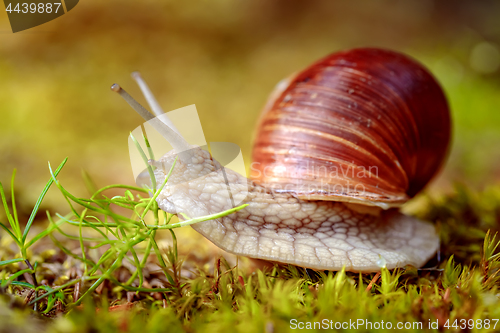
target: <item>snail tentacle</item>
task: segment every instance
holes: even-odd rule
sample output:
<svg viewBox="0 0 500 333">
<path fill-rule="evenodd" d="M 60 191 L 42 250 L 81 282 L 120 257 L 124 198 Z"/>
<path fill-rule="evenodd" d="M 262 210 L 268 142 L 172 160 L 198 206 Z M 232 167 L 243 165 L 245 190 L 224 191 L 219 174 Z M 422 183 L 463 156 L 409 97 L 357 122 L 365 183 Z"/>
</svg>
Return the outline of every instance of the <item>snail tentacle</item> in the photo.
<svg viewBox="0 0 500 333">
<path fill-rule="evenodd" d="M 172 146 L 178 153 L 184 152 L 193 149 L 193 146 L 188 143 L 185 139 L 174 130 L 166 123 L 162 119 L 169 119 L 166 117 L 155 117 L 146 109 L 131 96 L 122 88 L 118 84 L 114 84 L 111 86 L 111 90 L 118 93 L 137 113 L 151 124 Z M 182 153 L 180 157 L 181 159 L 183 154 Z"/>
<path fill-rule="evenodd" d="M 178 135 L 182 136 L 181 134 L 172 121 L 168 118 L 158 102 L 147 84 L 143 79 L 139 72 L 137 71 L 131 74 L 132 77 L 136 82 L 139 86 L 151 109 L 156 117 L 161 117 L 162 122 L 177 133 Z"/>
</svg>

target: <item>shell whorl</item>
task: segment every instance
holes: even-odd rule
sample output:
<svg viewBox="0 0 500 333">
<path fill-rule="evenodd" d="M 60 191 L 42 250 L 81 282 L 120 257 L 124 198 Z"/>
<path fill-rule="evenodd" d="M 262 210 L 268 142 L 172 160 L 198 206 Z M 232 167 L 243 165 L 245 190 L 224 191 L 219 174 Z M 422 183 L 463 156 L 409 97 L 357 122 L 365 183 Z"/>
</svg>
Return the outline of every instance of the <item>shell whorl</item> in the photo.
<svg viewBox="0 0 500 333">
<path fill-rule="evenodd" d="M 442 90 L 434 78 L 422 65 L 402 54 L 382 49 L 362 48 L 331 54 L 290 78 L 286 85 L 281 85 L 267 104 L 261 116 L 254 144 L 251 176 L 254 181 L 279 192 L 293 193 L 300 198 L 354 202 L 385 207 L 399 205 L 415 195 L 427 184 L 444 162 L 450 139 L 450 117 L 447 102 Z"/>
</svg>

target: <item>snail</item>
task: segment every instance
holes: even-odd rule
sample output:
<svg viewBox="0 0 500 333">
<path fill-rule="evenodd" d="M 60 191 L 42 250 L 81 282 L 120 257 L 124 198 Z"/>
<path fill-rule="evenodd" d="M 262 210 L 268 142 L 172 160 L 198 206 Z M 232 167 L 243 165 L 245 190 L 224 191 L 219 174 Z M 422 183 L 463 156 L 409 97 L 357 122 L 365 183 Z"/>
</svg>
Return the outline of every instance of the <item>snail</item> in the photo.
<svg viewBox="0 0 500 333">
<path fill-rule="evenodd" d="M 156 183 L 162 184 L 175 159 L 179 156 L 168 181 L 157 198 L 158 205 L 164 211 L 194 218 L 223 211 L 232 208 L 232 201 L 236 199 L 248 206 L 228 216 L 192 225 L 192 227 L 222 249 L 233 254 L 321 270 L 341 270 L 364 272 L 379 271 L 382 265 L 390 269 L 407 265 L 421 267 L 435 254 L 439 246 L 439 238 L 433 224 L 398 212 L 397 208 L 423 189 L 444 163 L 450 140 L 450 116 L 446 99 L 438 83 L 424 67 L 406 55 L 383 49 L 359 48 L 328 55 L 280 84 L 272 94 L 261 115 L 254 142 L 250 180 L 228 169 L 221 173 L 221 165 L 206 151 L 188 144 L 173 126 L 165 126 L 164 134 L 175 149 L 154 162 Z M 153 110 L 160 110 L 158 104 L 142 79 L 135 76 Z M 137 103 L 127 96 L 130 105 L 137 109 Z M 115 84 L 114 90 L 126 94 Z"/>
</svg>

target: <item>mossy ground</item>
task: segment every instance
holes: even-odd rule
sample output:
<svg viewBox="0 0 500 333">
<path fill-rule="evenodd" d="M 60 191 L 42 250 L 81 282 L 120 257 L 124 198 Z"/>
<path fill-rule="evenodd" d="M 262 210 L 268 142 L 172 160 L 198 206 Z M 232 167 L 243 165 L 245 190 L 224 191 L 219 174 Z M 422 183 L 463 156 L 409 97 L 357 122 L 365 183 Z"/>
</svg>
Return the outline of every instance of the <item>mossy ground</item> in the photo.
<svg viewBox="0 0 500 333">
<path fill-rule="evenodd" d="M 79 199 L 65 193 L 73 212 L 56 220 L 49 216 L 50 223 L 38 213 L 25 227 L 20 221 L 19 230 L 32 227 L 29 239 L 36 239 L 23 255 L 14 237 L 10 237 L 5 227 L 0 234 L 0 276 L 3 281 L 0 291 L 0 331 L 11 332 L 47 331 L 52 332 L 151 332 L 161 331 L 220 332 L 226 331 L 257 332 L 280 332 L 303 327 L 315 330 L 338 328 L 348 331 L 380 331 L 381 327 L 397 329 L 398 324 L 408 331 L 463 331 L 500 331 L 500 305 L 500 261 L 497 232 L 500 228 L 500 188 L 491 188 L 479 194 L 458 185 L 453 193 L 437 199 L 425 198 L 416 215 L 436 224 L 442 241 L 440 252 L 424 269 L 408 267 L 391 271 L 382 268 L 381 273 L 363 274 L 347 272 L 326 272 L 281 265 L 265 268 L 250 269 L 246 266 L 229 264 L 224 257 L 195 256 L 184 250 L 178 254 L 176 240 L 168 247 L 158 246 L 150 229 L 127 222 L 133 216 L 144 216 L 141 209 L 151 209 L 151 220 L 136 220 L 163 226 L 170 219 L 166 214 L 163 221 L 154 203 L 149 208 L 150 199 L 132 188 L 118 187 L 122 194 L 111 197 L 92 188 L 89 178 L 86 183 L 93 194 L 89 199 Z M 7 216 L 21 220 L 22 216 L 15 216 L 16 202 L 10 198 L 6 207 L 12 212 L 0 221 L 6 225 Z M 32 271 L 25 265 L 24 256 L 35 266 Z M 56 180 L 56 184 L 64 194 L 64 188 Z M 9 228 L 15 236 L 16 226 Z M 34 277 L 38 286 L 36 298 Z"/>
<path fill-rule="evenodd" d="M 83 183 L 74 175 L 86 168 L 100 184 L 131 181 L 125 133 L 139 125 L 138 118 L 129 115 L 108 89 L 113 82 L 127 83 L 129 71 L 141 70 L 158 96 L 161 105 L 168 111 L 196 102 L 207 141 L 236 142 L 249 161 L 253 127 L 269 93 L 276 82 L 331 52 L 361 46 L 375 46 L 406 52 L 426 65 L 444 87 L 453 114 L 454 138 L 449 162 L 432 189 L 449 188 L 449 183 L 459 179 L 476 188 L 499 181 L 500 102 L 498 73 L 478 73 L 470 63 L 472 51 L 484 41 L 499 46 L 498 19 L 500 14 L 498 2 L 392 1 L 347 2 L 323 0 L 295 1 L 129 1 L 82 1 L 70 14 L 22 34 L 2 34 L 0 46 L 0 148 L 0 177 L 4 185 L 13 167 L 20 168 L 16 187 L 18 220 L 23 229 L 39 192 L 33 191 L 45 182 L 46 170 L 37 166 L 69 155 L 65 184 L 75 193 L 83 193 Z M 305 322 L 327 318 L 339 322 L 349 319 L 420 322 L 474 319 L 499 318 L 498 261 L 482 251 L 487 230 L 493 236 L 500 227 L 500 187 L 477 193 L 460 186 L 437 200 L 423 198 L 414 213 L 437 224 L 442 239 L 441 253 L 423 270 L 408 268 L 384 274 L 366 291 L 375 274 L 327 273 L 280 266 L 263 271 L 248 268 L 241 257 L 237 267 L 228 255 L 229 268 L 210 252 L 199 248 L 209 243 L 184 238 L 178 245 L 180 255 L 166 249 L 174 244 L 167 229 L 156 237 L 165 268 L 154 252 L 142 266 L 143 288 L 168 288 L 168 292 L 135 292 L 130 289 L 139 286 L 137 268 L 132 253 L 88 295 L 79 308 L 71 305 L 93 286 L 94 279 L 72 285 L 39 302 L 35 312 L 31 303 L 33 278 L 23 261 L 0 265 L 0 280 L 12 278 L 12 283 L 0 289 L 0 331 L 12 332 L 159 331 L 280 331 L 288 329 L 291 318 Z M 110 246 L 89 241 L 80 243 L 78 226 L 66 226 L 66 237 L 56 230 L 51 237 L 42 238 L 25 252 L 31 264 L 37 262 L 36 275 L 40 295 L 53 287 L 70 282 L 88 274 Z M 27 242 L 50 228 L 45 211 L 66 213 L 70 208 L 49 196 L 33 220 Z M 22 257 L 17 243 L 0 227 L 0 262 Z M 108 270 L 120 251 L 116 245 L 114 254 L 98 266 Z M 137 257 L 142 261 L 148 240 L 137 245 Z M 7 217 L 0 208 L 0 222 L 8 224 Z M 140 95 L 138 89 L 128 84 L 134 97 Z M 8 19 L 6 14 L 0 20 L 8 31 Z M 116 191 L 107 197 L 127 195 Z M 48 298 L 53 303 L 46 314 Z M 86 237 L 103 237 L 90 232 Z M 171 284 L 164 271 L 174 280 Z"/>
</svg>

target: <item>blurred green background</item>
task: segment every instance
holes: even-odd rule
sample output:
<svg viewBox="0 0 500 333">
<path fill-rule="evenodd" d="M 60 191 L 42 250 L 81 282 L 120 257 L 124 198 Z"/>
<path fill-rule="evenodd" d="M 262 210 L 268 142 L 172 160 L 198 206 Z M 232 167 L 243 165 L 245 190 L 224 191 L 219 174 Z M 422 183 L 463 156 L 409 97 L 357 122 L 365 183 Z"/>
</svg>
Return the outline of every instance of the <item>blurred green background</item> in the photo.
<svg viewBox="0 0 500 333">
<path fill-rule="evenodd" d="M 56 166 L 68 155 L 69 161 L 60 177 L 68 189 L 79 195 L 86 195 L 80 172 L 86 169 L 99 186 L 115 183 L 133 184 L 127 144 L 128 133 L 143 122 L 109 87 L 113 83 L 119 83 L 141 102 L 146 103 L 129 75 L 133 70 L 140 70 L 166 111 L 196 103 L 207 141 L 229 141 L 239 145 L 248 164 L 255 123 L 268 95 L 278 81 L 331 52 L 361 46 L 385 47 L 407 53 L 426 65 L 441 82 L 450 101 L 454 123 L 453 144 L 447 166 L 430 188 L 437 193 L 449 190 L 456 180 L 478 189 L 500 182 L 500 1 L 334 1 L 326 0 L 304 1 L 295 0 L 127 1 L 105 1 L 83 0 L 70 12 L 51 22 L 13 35 L 5 11 L 0 14 L 0 181 L 8 183 L 13 167 L 18 169 L 16 189 L 19 197 L 31 205 L 48 179 L 47 160 Z M 47 198 L 55 202 L 62 197 L 57 196 Z"/>
</svg>

